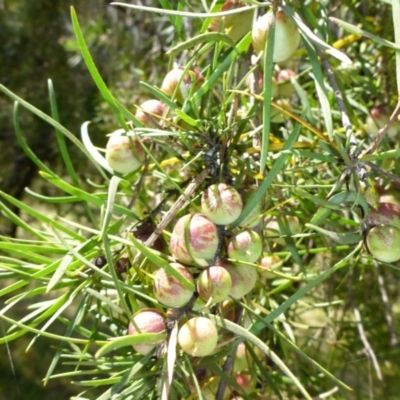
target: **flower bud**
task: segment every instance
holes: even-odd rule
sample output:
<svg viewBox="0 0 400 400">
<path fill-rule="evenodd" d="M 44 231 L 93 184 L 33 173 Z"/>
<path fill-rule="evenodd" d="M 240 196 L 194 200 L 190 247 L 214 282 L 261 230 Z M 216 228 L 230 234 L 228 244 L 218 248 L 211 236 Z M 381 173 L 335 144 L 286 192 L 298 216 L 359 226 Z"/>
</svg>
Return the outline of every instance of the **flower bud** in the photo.
<svg viewBox="0 0 400 400">
<path fill-rule="evenodd" d="M 208 29 L 213 32 L 220 32 L 225 33 L 230 36 L 233 41 L 237 42 L 241 39 L 251 30 L 253 19 L 253 10 L 251 9 L 236 14 L 228 15 L 224 17 L 217 17 L 213 19 Z M 246 2 L 239 0 L 226 0 L 222 7 L 220 11 L 222 12 L 244 7 L 247 6 Z"/>
<path fill-rule="evenodd" d="M 283 69 L 278 72 L 276 80 L 277 80 L 278 86 L 279 96 L 288 98 L 292 96 L 294 94 L 295 90 L 293 85 L 290 79 L 296 76 L 296 74 L 293 70 L 289 69 Z"/>
<path fill-rule="evenodd" d="M 233 372 L 239 372 L 248 370 L 249 368 L 250 355 L 247 351 L 245 342 L 242 342 L 238 344 L 234 360 Z"/>
<path fill-rule="evenodd" d="M 275 36 L 274 41 L 273 62 L 283 62 L 293 55 L 297 48 L 300 42 L 300 34 L 296 25 L 286 16 L 282 10 L 278 10 L 276 13 Z M 259 54 L 264 51 L 267 41 L 269 30 L 275 18 L 273 12 L 270 12 L 258 18 L 253 27 L 252 36 L 253 47 L 256 54 Z"/>
<path fill-rule="evenodd" d="M 145 152 L 135 134 L 129 130 L 125 136 L 125 131 L 122 129 L 117 130 L 110 136 L 106 146 L 106 160 L 110 167 L 115 171 L 122 174 L 126 174 L 134 171 L 140 167 L 145 158 Z"/>
<path fill-rule="evenodd" d="M 393 226 L 387 225 L 380 225 L 372 228 L 369 232 L 366 239 L 367 246 L 369 251 L 372 255 L 377 260 L 389 263 L 394 262 L 400 260 L 400 229 Z"/>
<path fill-rule="evenodd" d="M 135 116 L 145 127 L 153 128 L 157 128 L 156 122 L 158 118 L 156 117 L 162 117 L 166 109 L 165 104 L 158 100 L 152 99 L 146 101 L 142 103 L 136 111 Z"/>
<path fill-rule="evenodd" d="M 184 71 L 185 67 L 179 67 L 172 70 L 167 73 L 161 86 L 161 90 L 169 96 L 172 97 L 175 93 L 175 98 L 180 102 L 184 101 L 189 95 L 191 91 L 198 89 L 204 81 L 204 77 L 202 75 L 199 70 L 193 69 L 189 70 L 185 75 Z"/>
<path fill-rule="evenodd" d="M 202 299 L 207 303 L 217 303 L 225 300 L 229 296 L 232 285 L 231 277 L 228 271 L 224 268 L 220 266 L 212 266 L 202 271 L 198 278 L 197 283 L 197 291 L 201 299 Z"/>
<path fill-rule="evenodd" d="M 218 231 L 214 223 L 208 219 L 204 214 L 188 214 L 178 220 L 173 229 L 170 242 L 170 246 L 171 254 L 180 262 L 191 265 L 208 266 L 207 260 L 211 260 L 217 251 L 219 242 Z"/>
<path fill-rule="evenodd" d="M 254 287 L 257 281 L 258 276 L 257 271 L 255 267 L 244 265 L 238 264 L 236 265 L 228 265 L 225 267 L 228 271 L 231 277 L 232 283 L 230 294 L 233 298 L 238 299 L 244 296 L 250 292 Z"/>
<path fill-rule="evenodd" d="M 218 339 L 218 333 L 214 323 L 207 318 L 201 317 L 197 317 L 189 320 L 181 327 L 178 333 L 178 342 L 183 351 L 194 357 L 203 357 L 211 354 L 215 350 Z"/>
<path fill-rule="evenodd" d="M 377 209 L 371 211 L 367 217 L 364 222 L 369 226 L 382 225 L 390 225 L 400 229 L 400 206 L 390 203 L 379 203 Z"/>
<path fill-rule="evenodd" d="M 139 311 L 133 318 L 136 325 L 140 330 L 140 332 L 137 331 L 134 325 L 131 322 L 128 327 L 128 335 L 134 335 L 140 333 L 162 333 L 165 329 L 164 317 L 156 310 L 150 309 Z M 147 354 L 155 348 L 159 343 L 151 344 L 148 343 L 144 344 L 136 344 L 132 347 L 139 353 L 143 355 Z"/>
<path fill-rule="evenodd" d="M 390 118 L 392 110 L 386 105 L 377 105 L 371 109 L 371 111 L 366 120 L 366 124 L 365 128 L 367 133 L 372 137 L 376 137 L 378 135 L 378 131 L 385 126 L 388 122 Z M 389 129 L 387 136 L 393 140 L 398 134 L 400 129 L 400 122 L 396 121 Z"/>
<path fill-rule="evenodd" d="M 243 389 L 245 393 L 249 394 L 253 392 L 255 389 L 256 384 L 256 380 L 252 378 L 253 377 L 249 374 L 237 374 L 236 377 L 236 381 L 239 386 Z"/>
<path fill-rule="evenodd" d="M 154 278 L 153 291 L 156 299 L 166 306 L 176 308 L 182 307 L 187 304 L 193 295 L 194 291 L 186 288 L 173 276 L 169 274 L 162 268 L 154 272 Z M 185 278 L 190 282 L 194 283 L 193 277 L 187 268 L 178 263 L 171 263 L 170 266 L 180 273 Z"/>
<path fill-rule="evenodd" d="M 214 184 L 208 187 L 203 193 L 201 201 L 202 212 L 214 223 L 218 225 L 227 225 L 235 221 L 241 214 L 243 206 L 242 200 L 240 195 L 234 188 L 223 183 L 218 184 Z"/>
<path fill-rule="evenodd" d="M 266 256 L 262 258 L 261 257 L 259 273 L 262 278 L 267 279 L 275 279 L 277 276 L 272 271 L 280 269 L 282 265 L 282 261 L 278 256 L 274 255 L 269 255 L 271 256 Z"/>
<path fill-rule="evenodd" d="M 231 237 L 228 246 L 228 256 L 233 259 L 247 262 L 252 263 L 258 260 L 262 253 L 262 241 L 258 233 L 252 230 L 247 230 L 238 233 Z"/>
</svg>

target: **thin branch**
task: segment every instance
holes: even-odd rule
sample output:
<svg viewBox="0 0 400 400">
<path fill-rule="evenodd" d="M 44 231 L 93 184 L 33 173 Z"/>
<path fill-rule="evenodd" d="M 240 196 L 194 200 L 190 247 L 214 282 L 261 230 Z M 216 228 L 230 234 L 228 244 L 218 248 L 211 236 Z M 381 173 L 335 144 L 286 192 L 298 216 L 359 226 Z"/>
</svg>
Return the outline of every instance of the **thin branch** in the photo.
<svg viewBox="0 0 400 400">
<path fill-rule="evenodd" d="M 357 150 L 358 144 L 354 134 L 348 113 L 344 102 L 343 97 L 333 71 L 325 54 L 323 51 L 319 50 L 318 53 L 321 59 L 324 68 L 331 86 L 334 92 L 335 99 L 341 116 L 342 124 L 345 130 L 348 141 L 350 145 L 350 157 L 355 157 L 355 153 Z"/>
<path fill-rule="evenodd" d="M 361 321 L 361 316 L 359 310 L 355 307 L 354 306 L 353 311 L 353 312 L 355 316 L 357 327 L 360 337 L 361 340 L 364 346 L 364 348 L 366 352 L 369 356 L 374 366 L 378 378 L 381 382 L 383 379 L 382 374 L 376 357 L 374 352 L 365 334 L 364 328 Z"/>
<path fill-rule="evenodd" d="M 195 193 L 197 189 L 202 183 L 205 179 L 209 173 L 209 169 L 206 168 L 197 176 L 194 179 L 188 186 L 184 192 L 165 215 L 156 228 L 144 244 L 147 247 L 151 247 L 178 212 L 189 204 L 191 196 Z M 141 252 L 138 252 L 133 261 L 134 264 L 138 263 L 141 256 Z"/>
<path fill-rule="evenodd" d="M 381 273 L 381 270 L 378 262 L 375 263 L 377 272 L 378 282 L 380 292 L 385 311 L 385 317 L 389 328 L 390 334 L 390 345 L 393 347 L 397 347 L 399 344 L 399 340 L 397 336 L 395 327 L 393 321 L 392 313 L 391 312 L 391 308 L 389 304 L 388 296 L 386 290 L 384 279 Z"/>
<path fill-rule="evenodd" d="M 400 101 L 399 101 L 396 106 L 396 107 L 388 121 L 386 125 L 378 131 L 378 134 L 374 142 L 372 142 L 370 146 L 363 154 L 363 156 L 369 154 L 373 154 L 379 147 L 383 139 L 393 124 L 398 121 L 398 117 L 400 113 Z"/>
</svg>

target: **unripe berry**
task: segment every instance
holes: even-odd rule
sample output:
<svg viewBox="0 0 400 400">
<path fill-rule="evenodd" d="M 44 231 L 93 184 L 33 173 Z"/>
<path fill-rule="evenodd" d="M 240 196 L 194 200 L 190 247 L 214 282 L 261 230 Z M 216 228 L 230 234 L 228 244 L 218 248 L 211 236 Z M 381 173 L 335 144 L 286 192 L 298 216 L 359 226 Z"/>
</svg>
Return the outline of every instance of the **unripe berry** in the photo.
<svg viewBox="0 0 400 400">
<path fill-rule="evenodd" d="M 113 170 L 122 174 L 126 174 L 134 171 L 140 167 L 145 158 L 145 152 L 135 134 L 131 131 L 127 132 L 128 136 L 124 133 L 126 132 L 122 129 L 117 130 L 110 136 L 106 146 L 106 161 Z"/>
<path fill-rule="evenodd" d="M 176 308 L 182 307 L 187 304 L 193 295 L 194 291 L 186 288 L 173 276 L 169 274 L 162 268 L 154 272 L 154 278 L 153 291 L 156 299 L 166 306 Z M 180 273 L 185 278 L 190 282 L 194 283 L 193 277 L 187 268 L 178 263 L 171 263 L 170 266 Z"/>
<path fill-rule="evenodd" d="M 204 214 L 188 214 L 178 220 L 173 229 L 170 242 L 170 246 L 171 254 L 179 261 L 186 264 L 203 266 L 204 267 L 208 265 L 207 260 L 211 260 L 214 256 L 218 248 L 219 239 L 218 235 L 218 231 L 214 223 L 208 219 Z"/>
<path fill-rule="evenodd" d="M 220 32 L 225 33 L 230 36 L 233 41 L 237 42 L 251 30 L 253 18 L 253 14 L 254 10 L 250 9 L 237 14 L 228 15 L 224 17 L 217 17 L 213 19 L 208 29 L 213 32 Z M 239 0 L 226 0 L 221 9 L 220 12 L 232 10 L 238 8 L 246 7 L 246 2 Z"/>
<path fill-rule="evenodd" d="M 259 273 L 262 278 L 267 279 L 274 279 L 277 277 L 276 276 L 272 271 L 280 269 L 282 265 L 282 261 L 279 257 L 275 255 L 270 255 L 272 256 L 266 256 L 260 259 L 260 266 Z"/>
<path fill-rule="evenodd" d="M 233 235 L 229 242 L 228 247 L 228 256 L 233 259 L 247 262 L 252 263 L 258 260 L 262 253 L 262 241 L 258 233 L 252 230 L 246 230 Z"/>
<path fill-rule="evenodd" d="M 290 57 L 291 57 L 296 50 L 300 42 L 300 34 L 296 25 L 286 16 L 282 10 L 278 10 L 276 13 L 275 36 L 274 41 L 273 62 L 277 62 L 277 63 L 285 61 Z M 253 47 L 256 54 L 258 54 L 264 51 L 267 41 L 270 28 L 275 18 L 274 13 L 270 12 L 258 18 L 253 27 L 252 34 Z"/>
<path fill-rule="evenodd" d="M 244 296 L 250 292 L 254 288 L 258 278 L 258 276 L 256 268 L 251 266 L 238 264 L 236 265 L 228 265 L 225 267 L 228 271 L 231 277 L 232 283 L 230 294 L 233 298 L 238 299 Z"/>
<path fill-rule="evenodd" d="M 198 70 L 194 69 L 189 71 L 185 74 L 184 71 L 185 67 L 179 67 L 172 70 L 167 73 L 161 86 L 161 90 L 169 96 L 172 97 L 175 93 L 175 98 L 180 102 L 184 101 L 189 95 L 191 91 L 198 89 L 204 81 L 204 77 L 202 75 Z"/>
<path fill-rule="evenodd" d="M 223 183 L 218 184 L 214 184 L 208 187 L 203 193 L 201 201 L 202 212 L 213 222 L 218 225 L 227 225 L 235 221 L 241 214 L 243 207 L 241 196 L 234 188 Z"/>
<path fill-rule="evenodd" d="M 378 135 L 378 131 L 385 126 L 388 122 L 390 118 L 392 110 L 386 105 L 377 105 L 371 109 L 371 111 L 366 120 L 366 124 L 365 128 L 367 132 L 370 136 L 375 137 Z M 389 129 L 387 135 L 389 138 L 394 139 L 398 135 L 400 128 L 400 122 L 396 121 Z"/>
<path fill-rule="evenodd" d="M 382 225 L 390 225 L 400 229 L 400 206 L 390 203 L 379 203 L 377 209 L 371 211 L 367 217 L 364 222 L 369 226 Z"/>
<path fill-rule="evenodd" d="M 181 327 L 178 333 L 178 342 L 182 349 L 188 354 L 194 357 L 203 357 L 211 354 L 215 349 L 218 339 L 218 333 L 214 323 L 207 318 L 201 317 L 197 317 L 189 320 Z"/>
<path fill-rule="evenodd" d="M 217 303 L 225 300 L 229 296 L 232 285 L 231 277 L 228 271 L 224 268 L 220 266 L 212 266 L 202 271 L 198 278 L 197 283 L 197 291 L 200 297 L 207 303 Z"/>
<path fill-rule="evenodd" d="M 148 309 L 139 311 L 133 318 L 136 325 L 140 330 L 140 333 L 161 333 L 165 331 L 165 327 L 164 318 L 157 310 Z M 155 348 L 159 343 L 153 344 L 136 344 L 132 347 L 139 353 L 143 355 L 147 354 Z M 131 322 L 128 327 L 128 334 L 134 335 L 139 333 Z"/>
<path fill-rule="evenodd" d="M 278 89 L 280 98 L 281 97 L 285 97 L 287 98 L 292 96 L 295 91 L 294 87 L 290 79 L 296 76 L 296 74 L 293 70 L 289 69 L 283 69 L 278 72 L 276 80 L 278 84 Z"/>
<path fill-rule="evenodd" d="M 367 236 L 366 241 L 368 249 L 374 258 L 378 259 L 377 260 L 389 263 L 394 262 L 400 260 L 400 229 L 393 226 L 387 225 L 380 225 L 372 228 L 369 232 Z"/>
<path fill-rule="evenodd" d="M 154 123 L 159 119 L 156 117 L 162 117 L 166 109 L 165 104 L 158 100 L 152 99 L 146 101 L 142 103 L 136 111 L 135 116 L 145 127 L 155 128 L 158 126 Z"/>
</svg>

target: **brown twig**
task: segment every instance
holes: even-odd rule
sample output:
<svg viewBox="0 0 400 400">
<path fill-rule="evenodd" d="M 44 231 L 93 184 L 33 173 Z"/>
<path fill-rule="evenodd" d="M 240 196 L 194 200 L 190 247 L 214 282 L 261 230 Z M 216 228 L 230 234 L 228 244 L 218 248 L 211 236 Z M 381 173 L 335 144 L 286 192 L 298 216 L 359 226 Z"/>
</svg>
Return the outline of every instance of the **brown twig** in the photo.
<svg viewBox="0 0 400 400">
<path fill-rule="evenodd" d="M 209 169 L 205 168 L 198 176 L 196 176 L 193 180 L 188 186 L 183 193 L 177 200 L 171 208 L 165 215 L 156 228 L 144 244 L 147 247 L 151 247 L 178 212 L 188 204 L 189 204 L 191 196 L 195 193 L 196 189 L 200 186 L 205 179 L 209 173 Z M 134 257 L 133 263 L 136 264 L 140 258 L 141 254 L 140 252 Z"/>
<path fill-rule="evenodd" d="M 395 122 L 397 122 L 399 114 L 400 114 L 400 101 L 399 101 L 396 106 L 396 107 L 388 121 L 386 125 L 378 131 L 378 134 L 374 142 L 372 142 L 370 146 L 363 154 L 363 156 L 369 154 L 373 154 L 379 147 L 383 139 L 391 127 Z"/>
<path fill-rule="evenodd" d="M 370 358 L 374 366 L 378 379 L 382 382 L 383 379 L 379 364 L 378 362 L 375 354 L 365 334 L 364 328 L 362 324 L 361 316 L 359 311 L 358 308 L 354 307 L 353 312 L 355 317 L 356 323 L 360 338 L 364 346 L 365 351 L 366 353 Z"/>
</svg>

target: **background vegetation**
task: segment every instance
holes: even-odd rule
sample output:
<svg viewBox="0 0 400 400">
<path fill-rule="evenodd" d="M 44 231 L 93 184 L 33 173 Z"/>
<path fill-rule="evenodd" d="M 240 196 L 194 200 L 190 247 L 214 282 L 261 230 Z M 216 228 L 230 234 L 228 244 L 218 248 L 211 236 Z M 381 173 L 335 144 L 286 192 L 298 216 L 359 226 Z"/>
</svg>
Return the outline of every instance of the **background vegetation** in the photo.
<svg viewBox="0 0 400 400">
<path fill-rule="evenodd" d="M 301 232 L 280 245 L 268 240 L 269 250 L 282 257 L 283 275 L 258 286 L 243 303 L 263 318 L 291 298 L 294 303 L 267 328 L 256 333 L 291 369 L 311 395 L 336 399 L 397 398 L 399 390 L 398 331 L 400 322 L 398 304 L 398 264 L 377 263 L 363 249 L 346 259 L 357 247 L 356 243 L 336 243 L 324 233 L 317 233 L 305 226 L 318 212 L 317 199 L 325 200 L 331 190 L 360 192 L 368 201 L 372 195 L 359 182 L 359 175 L 343 158 L 351 149 L 326 65 L 317 73 L 322 59 L 312 59 L 310 50 L 303 43 L 292 59 L 280 68 L 289 67 L 296 72 L 296 92 L 291 98 L 293 112 L 335 143 L 343 145 L 343 153 L 301 125 L 303 140 L 309 147 L 290 148 L 290 154 L 266 193 L 265 216 L 284 217 L 290 213 L 300 220 Z M 159 87 L 173 62 L 183 65 L 195 58 L 207 78 L 224 60 L 231 50 L 227 48 L 197 60 L 192 48 L 178 53 L 175 58 L 166 55 L 167 50 L 199 34 L 204 20 L 193 18 L 175 19 L 161 14 L 110 6 L 108 1 L 49 1 L 22 2 L 7 0 L 0 3 L 0 83 L 38 109 L 54 117 L 49 100 L 48 79 L 52 80 L 61 124 L 78 138 L 82 123 L 90 119 L 91 140 L 99 147 L 104 147 L 107 134 L 120 127 L 117 117 L 96 86 L 85 64 L 72 27 L 69 6 L 73 4 L 92 58 L 111 93 L 131 113 L 138 104 L 154 95 L 140 81 Z M 75 321 L 73 336 L 101 340 L 123 334 L 128 319 L 112 310 L 113 301 L 105 302 L 96 293 L 108 293 L 113 299 L 114 274 L 110 271 L 103 280 L 77 265 L 45 294 L 52 274 L 36 279 L 33 275 L 41 264 L 48 266 L 65 258 L 68 250 L 29 247 L 36 234 L 48 234 L 48 226 L 42 217 L 35 217 L 30 210 L 38 210 L 41 215 L 57 215 L 71 221 L 69 227 L 92 243 L 82 254 L 88 262 L 104 250 L 104 244 L 95 247 L 95 233 L 83 232 L 81 226 L 71 227 L 72 223 L 99 229 L 105 211 L 104 204 L 86 206 L 79 196 L 65 193 L 38 174 L 45 166 L 64 183 L 72 183 L 105 202 L 110 176 L 100 171 L 79 146 L 68 140 L 66 144 L 76 175 L 72 176 L 53 125 L 23 107 L 18 108 L 19 129 L 15 122 L 13 102 L 4 93 L 0 95 L 0 190 L 22 201 L 24 206 L 3 195 L 0 215 L 2 312 L 18 322 L 37 309 L 24 323 L 39 330 L 57 310 L 62 311 L 47 331 L 59 335 L 68 335 L 68 321 Z M 342 94 L 358 145 L 363 151 L 373 139 L 366 134 L 365 123 L 371 109 L 378 104 L 393 110 L 398 101 L 396 51 L 380 38 L 394 43 L 392 7 L 389 1 L 366 2 L 345 0 L 288 2 L 314 34 L 347 56 L 351 65 L 329 55 L 329 61 Z M 1 346 L 0 395 L 11 399 L 30 398 L 68 398 L 85 390 L 70 381 L 97 381 L 84 397 L 96 398 L 116 383 L 110 377 L 115 373 L 119 378 L 128 364 L 138 361 L 128 346 L 95 361 L 91 358 L 99 346 L 68 345 L 52 374 L 62 377 L 50 379 L 45 389 L 41 383 L 61 346 L 59 341 L 16 329 L 7 333 L 10 323 L 3 319 L 0 329 L 9 346 Z M 235 89 L 251 67 L 250 48 L 214 88 L 203 113 L 187 112 L 192 118 L 203 120 L 191 132 L 189 144 L 173 149 L 169 139 L 158 138 L 160 160 L 172 158 L 179 149 L 189 152 L 190 157 L 180 163 L 188 163 L 196 151 L 207 150 L 210 144 L 200 135 L 206 131 L 223 137 L 231 127 L 235 135 L 246 134 L 253 122 L 265 116 L 262 101 L 254 112 L 249 112 L 249 96 L 237 96 L 239 112 L 230 126 L 226 118 L 232 100 L 224 89 Z M 140 189 L 138 204 L 131 212 L 143 218 L 165 187 L 171 188 L 173 179 L 180 183 L 203 168 L 205 160 L 196 157 L 186 176 L 179 175 L 177 165 L 151 173 L 143 184 L 137 174 L 128 178 L 116 194 L 117 201 L 124 205 L 123 217 L 131 216 L 124 199 L 132 197 L 136 187 Z M 279 398 L 303 398 L 295 386 L 266 357 L 262 367 L 258 364 L 252 369 L 253 379 L 259 381 L 259 399 L 266 388 Z M 356 233 L 363 213 L 347 204 L 343 211 L 335 210 L 323 227 L 333 233 Z M 268 155 L 267 170 L 271 171 L 295 128 L 295 121 L 286 116 L 283 123 L 271 125 L 271 144 L 278 147 Z M 235 168 L 244 169 L 243 185 L 253 184 L 252 177 L 260 171 L 259 151 L 251 164 L 240 157 L 256 145 L 249 139 L 240 143 L 232 157 Z M 399 143 L 398 136 L 393 139 L 385 139 L 376 154 L 386 155 L 371 160 L 385 171 L 400 176 L 397 151 Z M 149 6 L 203 12 L 208 1 L 149 1 L 140 3 Z M 371 180 L 380 193 L 399 193 L 392 177 L 372 171 Z M 90 290 L 80 299 L 77 295 L 71 307 L 51 306 L 66 293 L 70 294 L 84 282 L 89 282 Z M 297 354 L 286 340 L 293 340 L 300 350 L 353 390 L 349 391 Z M 107 227 L 107 233 L 123 232 L 137 225 L 113 215 Z M 43 167 L 22 151 L 14 132 L 19 130 Z M 151 294 L 149 281 L 132 271 L 129 282 L 136 291 L 142 278 L 146 294 Z M 121 287 L 125 297 L 131 296 L 131 308 L 135 310 L 141 297 Z M 353 173 L 342 187 L 336 186 L 345 169 L 351 167 Z M 136 378 L 145 387 L 155 386 L 150 373 Z M 333 22 L 330 16 L 353 24 L 352 32 Z M 124 242 L 113 240 L 109 249 L 120 252 Z M 27 286 L 10 290 L 12 283 L 26 279 Z M 343 266 L 328 276 L 323 274 L 345 259 Z M 302 291 L 311 281 L 315 284 L 304 296 Z M 354 27 L 362 27 L 369 35 L 357 34 Z M 328 115 L 332 116 L 332 130 L 327 125 Z M 86 373 L 69 375 L 75 368 Z M 45 198 L 26 192 L 26 187 Z M 82 270 L 85 276 L 73 275 Z M 34 344 L 24 353 L 33 338 Z M 327 88 L 321 95 L 321 84 Z"/>
</svg>

